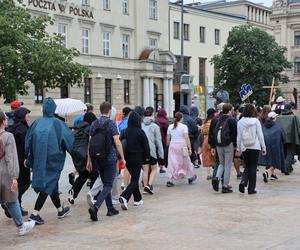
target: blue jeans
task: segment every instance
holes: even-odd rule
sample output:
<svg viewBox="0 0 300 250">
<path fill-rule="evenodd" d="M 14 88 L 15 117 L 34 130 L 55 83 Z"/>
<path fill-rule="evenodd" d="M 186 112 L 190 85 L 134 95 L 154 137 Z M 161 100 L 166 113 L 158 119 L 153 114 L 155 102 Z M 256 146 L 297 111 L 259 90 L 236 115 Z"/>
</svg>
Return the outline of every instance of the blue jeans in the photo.
<svg viewBox="0 0 300 250">
<path fill-rule="evenodd" d="M 102 163 L 96 160 L 92 160 L 93 167 L 97 167 L 94 169 L 98 169 L 100 177 L 103 183 L 103 188 L 96 201 L 95 205 L 97 208 L 101 208 L 100 207 L 104 201 L 105 200 L 108 210 L 111 210 L 113 207 L 112 202 L 112 198 L 111 193 L 116 171 L 116 162 L 114 161 L 106 161 Z"/>
<path fill-rule="evenodd" d="M 23 220 L 21 211 L 19 202 L 18 200 L 15 202 L 10 202 L 6 203 L 7 209 L 8 207 L 9 212 L 13 219 L 17 227 L 21 226 L 23 224 Z"/>
</svg>

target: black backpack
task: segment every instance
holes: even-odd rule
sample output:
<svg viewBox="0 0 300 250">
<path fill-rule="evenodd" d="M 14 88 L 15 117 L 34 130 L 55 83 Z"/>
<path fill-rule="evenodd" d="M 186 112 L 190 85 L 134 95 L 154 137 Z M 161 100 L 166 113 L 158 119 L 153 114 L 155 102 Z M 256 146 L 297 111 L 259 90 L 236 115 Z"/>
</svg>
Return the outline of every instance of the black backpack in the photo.
<svg viewBox="0 0 300 250">
<path fill-rule="evenodd" d="M 230 130 L 228 122 L 229 117 L 220 117 L 219 121 L 217 123 L 215 133 L 216 145 L 219 146 L 228 146 L 232 142 L 230 134 Z"/>
<path fill-rule="evenodd" d="M 105 160 L 109 152 L 107 143 L 108 145 L 107 135 L 108 127 L 110 120 L 108 120 L 102 125 L 99 124 L 99 121 L 96 121 L 97 124 L 95 124 L 95 130 L 92 136 L 91 137 L 89 144 L 89 154 L 92 159 Z"/>
</svg>

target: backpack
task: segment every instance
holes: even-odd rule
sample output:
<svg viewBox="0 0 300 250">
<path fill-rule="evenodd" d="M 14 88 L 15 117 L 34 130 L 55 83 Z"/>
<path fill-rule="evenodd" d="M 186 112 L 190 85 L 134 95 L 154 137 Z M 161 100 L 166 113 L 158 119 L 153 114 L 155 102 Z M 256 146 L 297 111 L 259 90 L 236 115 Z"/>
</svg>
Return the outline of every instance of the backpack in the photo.
<svg viewBox="0 0 300 250">
<path fill-rule="evenodd" d="M 231 139 L 229 126 L 228 121 L 229 117 L 225 119 L 220 121 L 220 119 L 218 122 L 216 126 L 216 142 L 217 146 L 228 146 L 232 141 Z"/>
<path fill-rule="evenodd" d="M 252 133 L 251 126 L 246 126 L 248 127 L 243 127 L 241 134 L 242 143 L 245 147 L 249 147 L 254 145 L 256 140 L 256 137 L 252 135 Z"/>
<path fill-rule="evenodd" d="M 72 149 L 70 153 L 73 163 L 75 167 L 78 172 L 82 172 L 85 168 L 87 163 L 88 147 L 89 139 L 89 135 L 87 132 L 87 127 L 80 129 L 76 129 L 73 133 L 74 137 L 74 141 Z"/>
<path fill-rule="evenodd" d="M 0 160 L 2 160 L 4 158 L 5 154 L 5 146 L 3 141 L 0 137 Z M 4 134 L 6 131 L 2 131 L 0 134 L 0 136 Z"/>
<path fill-rule="evenodd" d="M 91 158 L 101 160 L 105 160 L 108 154 L 107 135 L 108 134 L 107 131 L 110 120 L 108 120 L 102 125 L 99 124 L 99 121 L 97 121 L 98 125 L 96 123 L 95 126 L 96 128 L 92 136 L 91 137 L 89 144 L 89 154 Z"/>
</svg>

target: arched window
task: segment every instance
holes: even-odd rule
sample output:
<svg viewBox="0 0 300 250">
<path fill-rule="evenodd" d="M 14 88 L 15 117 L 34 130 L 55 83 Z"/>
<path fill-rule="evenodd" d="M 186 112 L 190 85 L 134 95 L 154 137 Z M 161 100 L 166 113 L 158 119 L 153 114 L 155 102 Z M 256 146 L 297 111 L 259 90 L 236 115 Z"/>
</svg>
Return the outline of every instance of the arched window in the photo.
<svg viewBox="0 0 300 250">
<path fill-rule="evenodd" d="M 296 57 L 294 61 L 294 73 L 296 74 L 300 74 L 300 57 Z"/>
</svg>

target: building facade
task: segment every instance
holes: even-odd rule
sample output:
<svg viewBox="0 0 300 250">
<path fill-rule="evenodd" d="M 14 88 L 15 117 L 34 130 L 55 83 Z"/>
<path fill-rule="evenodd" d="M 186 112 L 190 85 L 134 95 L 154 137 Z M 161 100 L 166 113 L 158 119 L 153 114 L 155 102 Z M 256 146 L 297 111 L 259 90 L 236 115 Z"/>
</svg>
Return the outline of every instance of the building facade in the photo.
<svg viewBox="0 0 300 250">
<path fill-rule="evenodd" d="M 90 68 L 92 73 L 89 77 L 82 80 L 83 87 L 71 87 L 59 89 L 37 89 L 31 84 L 28 96 L 19 97 L 32 110 L 40 111 L 40 104 L 46 96 L 50 96 L 54 98 L 76 98 L 93 104 L 97 106 L 104 101 L 109 101 L 119 110 L 123 107 L 140 105 L 157 107 L 164 106 L 171 117 L 173 113 L 173 66 L 176 60 L 168 48 L 168 1 L 148 0 L 54 0 L 26 0 L 25 4 L 30 13 L 35 16 L 46 15 L 51 16 L 55 24 L 46 28 L 50 34 L 57 33 L 61 34 L 65 46 L 69 48 L 74 47 L 80 51 L 80 55 L 75 61 Z"/>
<path fill-rule="evenodd" d="M 286 70 L 285 72 L 289 78 L 290 82 L 287 84 L 281 85 L 281 89 L 285 97 L 289 100 L 295 102 L 297 108 L 300 109 L 299 95 L 300 87 L 300 0 L 277 0 L 273 2 L 273 12 L 271 16 L 271 23 L 274 28 L 274 36 L 278 44 L 287 48 L 286 56 L 289 62 L 293 63 L 293 66 L 290 70 Z"/>
<path fill-rule="evenodd" d="M 210 62 L 213 56 L 222 53 L 223 48 L 226 43 L 229 33 L 233 27 L 246 24 L 247 22 L 244 17 L 223 13 L 219 13 L 212 11 L 186 5 L 184 8 L 184 25 L 183 29 L 184 35 L 184 70 L 186 74 L 189 74 L 194 76 L 193 84 L 195 85 L 195 91 L 199 96 L 201 116 L 204 117 L 206 108 L 209 106 L 207 98 L 208 94 L 213 90 L 214 82 L 214 66 Z M 179 99 L 180 85 L 180 59 L 181 45 L 180 34 L 181 30 L 180 26 L 181 20 L 181 5 L 170 4 L 170 50 L 175 54 L 177 61 L 174 71 L 174 95 L 177 109 L 180 103 Z"/>
</svg>

